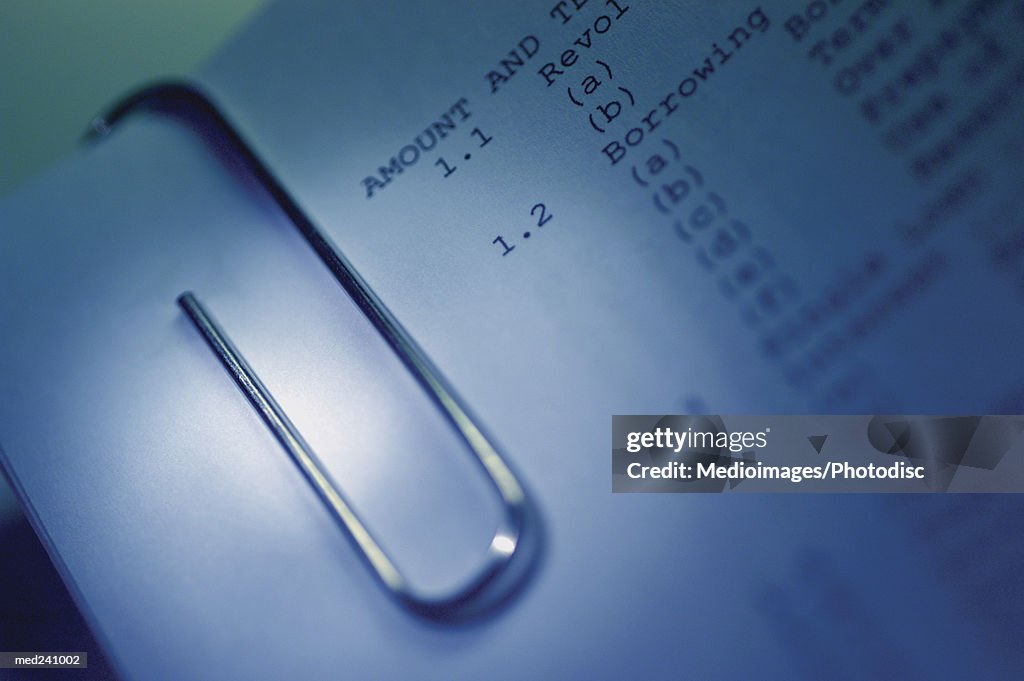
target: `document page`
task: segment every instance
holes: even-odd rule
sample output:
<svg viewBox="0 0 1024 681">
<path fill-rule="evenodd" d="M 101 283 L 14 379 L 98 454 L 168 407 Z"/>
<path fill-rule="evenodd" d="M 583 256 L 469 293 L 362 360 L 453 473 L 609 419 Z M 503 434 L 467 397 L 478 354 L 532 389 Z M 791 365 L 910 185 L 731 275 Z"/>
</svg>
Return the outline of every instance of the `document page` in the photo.
<svg viewBox="0 0 1024 681">
<path fill-rule="evenodd" d="M 475 362 L 458 386 L 506 401 L 506 392 L 473 385 L 485 373 L 507 370 L 509 381 L 554 352 L 569 351 L 589 381 L 606 382 L 632 409 L 687 400 L 713 411 L 998 412 L 1019 410 L 1024 373 L 1007 360 L 1020 342 L 1024 262 L 1020 242 L 1022 15 L 1016 2 L 611 3 L 595 0 L 584 3 L 447 4 L 425 8 L 402 3 L 282 5 L 259 21 L 201 75 L 277 171 L 441 365 Z M 553 376 L 547 388 L 574 384 Z"/>
<path fill-rule="evenodd" d="M 244 165 L 186 118 L 139 112 L 0 205 L 0 458 L 35 526 L 115 668 L 127 679 L 344 677 L 358 679 L 1017 678 L 1021 671 L 1020 502 L 1016 495 L 612 494 L 608 445 L 613 414 L 1019 414 L 1024 406 L 1024 225 L 1022 221 L 1024 6 L 1020 2 L 852 0 L 690 3 L 608 0 L 416 3 L 299 1 L 271 5 L 193 78 L 414 339 L 507 458 L 536 508 L 541 549 L 530 579 L 488 618 L 454 625 L 423 620 L 395 603 L 174 301 L 189 290 L 207 304 L 370 527 L 417 583 L 446 588 L 477 567 L 502 509 L 448 423 Z"/>
</svg>

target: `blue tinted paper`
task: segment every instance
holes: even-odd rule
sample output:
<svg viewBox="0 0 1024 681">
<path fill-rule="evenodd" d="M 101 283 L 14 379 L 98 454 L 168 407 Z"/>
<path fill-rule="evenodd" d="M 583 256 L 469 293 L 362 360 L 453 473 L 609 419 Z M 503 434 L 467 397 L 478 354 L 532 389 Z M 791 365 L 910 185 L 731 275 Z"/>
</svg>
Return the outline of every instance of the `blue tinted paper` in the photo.
<svg viewBox="0 0 1024 681">
<path fill-rule="evenodd" d="M 173 302 L 187 288 L 200 293 L 364 514 L 422 580 L 440 584 L 471 567 L 496 521 L 494 502 L 437 413 L 283 216 L 238 167 L 177 119 L 139 115 L 0 205 L 0 433 L 5 465 L 45 542 L 119 671 L 127 678 L 867 678 L 1015 678 L 1021 670 L 1018 499 L 611 495 L 607 446 L 612 413 L 1019 413 L 1022 402 L 1020 198 L 1021 13 L 1017 3 L 830 4 L 824 16 L 806 3 L 683 5 L 588 3 L 284 3 L 271 7 L 196 76 L 430 356 L 508 454 L 542 511 L 546 547 L 534 580 L 493 619 L 452 628 L 417 620 L 389 599 Z"/>
</svg>

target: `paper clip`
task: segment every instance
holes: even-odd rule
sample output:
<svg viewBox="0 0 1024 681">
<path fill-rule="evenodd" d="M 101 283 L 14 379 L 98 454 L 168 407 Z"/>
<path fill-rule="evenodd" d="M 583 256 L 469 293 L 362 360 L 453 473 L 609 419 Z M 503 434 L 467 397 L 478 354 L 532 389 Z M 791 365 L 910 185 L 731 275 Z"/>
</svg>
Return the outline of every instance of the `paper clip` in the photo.
<svg viewBox="0 0 1024 681">
<path fill-rule="evenodd" d="M 192 117 L 192 123 L 200 132 L 211 133 L 220 141 L 224 141 L 280 207 L 307 242 L 452 425 L 502 501 L 502 518 L 488 548 L 484 566 L 451 593 L 425 594 L 410 583 L 348 501 L 321 462 L 223 330 L 191 292 L 182 293 L 177 301 L 258 413 L 345 530 L 378 581 L 404 606 L 419 615 L 440 620 L 459 620 L 484 615 L 511 597 L 531 574 L 540 550 L 540 522 L 514 472 L 418 345 L 339 250 L 313 222 L 210 98 L 192 83 L 169 81 L 145 87 L 120 100 L 109 112 L 94 119 L 86 140 L 107 136 L 116 124 L 133 112 L 181 113 Z"/>
</svg>

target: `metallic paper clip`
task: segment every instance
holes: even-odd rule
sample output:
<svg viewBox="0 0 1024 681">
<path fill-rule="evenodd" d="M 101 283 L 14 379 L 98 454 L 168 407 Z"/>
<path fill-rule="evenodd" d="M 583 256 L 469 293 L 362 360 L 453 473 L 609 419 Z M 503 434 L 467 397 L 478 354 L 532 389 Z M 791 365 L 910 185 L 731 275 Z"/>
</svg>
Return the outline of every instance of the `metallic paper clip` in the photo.
<svg viewBox="0 0 1024 681">
<path fill-rule="evenodd" d="M 106 114 L 94 119 L 87 140 L 107 135 L 112 127 L 132 112 L 143 110 L 187 115 L 198 131 L 213 135 L 218 142 L 225 142 L 266 191 L 271 195 L 328 269 L 412 374 L 459 435 L 501 499 L 502 519 L 488 548 L 485 565 L 461 586 L 444 595 L 424 594 L 411 585 L 358 514 L 276 401 L 224 332 L 191 292 L 183 293 L 177 301 L 250 402 L 342 526 L 380 583 L 409 610 L 432 619 L 459 620 L 485 614 L 514 594 L 534 568 L 540 547 L 539 522 L 516 475 L 420 348 L 346 258 L 311 221 L 289 193 L 207 95 L 190 83 L 166 82 L 142 89 L 121 100 Z"/>
</svg>

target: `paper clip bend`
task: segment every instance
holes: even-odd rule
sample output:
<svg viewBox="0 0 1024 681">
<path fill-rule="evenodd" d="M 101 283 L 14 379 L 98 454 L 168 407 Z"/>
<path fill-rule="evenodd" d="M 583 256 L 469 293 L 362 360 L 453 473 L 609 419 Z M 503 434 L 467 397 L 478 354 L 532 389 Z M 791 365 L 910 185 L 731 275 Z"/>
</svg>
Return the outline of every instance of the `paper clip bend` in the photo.
<svg viewBox="0 0 1024 681">
<path fill-rule="evenodd" d="M 408 609 L 420 615 L 436 620 L 458 620 L 485 615 L 514 595 L 532 572 L 540 551 L 541 536 L 539 520 L 517 476 L 419 346 L 340 251 L 312 221 L 238 131 L 204 92 L 188 82 L 168 81 L 145 87 L 125 97 L 106 113 L 94 119 L 85 139 L 89 141 L 108 135 L 116 124 L 133 112 L 181 113 L 191 117 L 198 130 L 225 142 L 282 209 L 307 242 L 453 426 L 500 497 L 504 513 L 489 546 L 484 566 L 460 587 L 440 595 L 422 593 L 412 586 L 353 508 L 304 439 L 223 330 L 191 292 L 182 293 L 177 301 L 252 405 L 345 530 L 379 582 Z"/>
</svg>

